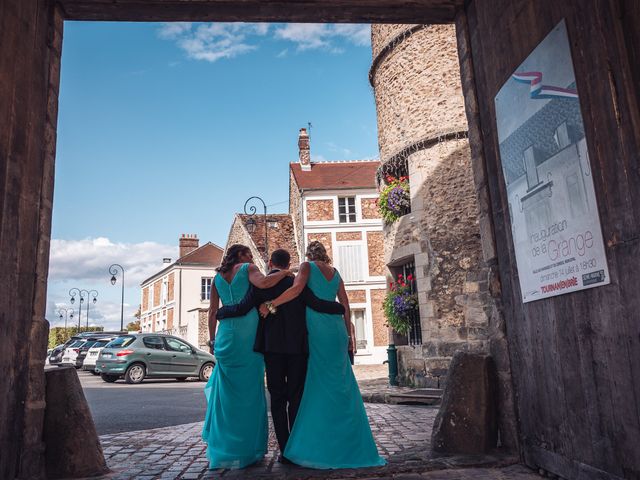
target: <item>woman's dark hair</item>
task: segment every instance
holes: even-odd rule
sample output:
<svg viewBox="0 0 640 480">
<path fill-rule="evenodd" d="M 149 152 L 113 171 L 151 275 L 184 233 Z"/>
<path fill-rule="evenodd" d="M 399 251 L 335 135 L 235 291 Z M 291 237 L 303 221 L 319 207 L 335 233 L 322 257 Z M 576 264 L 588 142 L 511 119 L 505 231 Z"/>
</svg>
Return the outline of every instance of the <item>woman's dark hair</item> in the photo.
<svg viewBox="0 0 640 480">
<path fill-rule="evenodd" d="M 328 255 L 324 246 L 321 242 L 317 241 L 311 241 L 308 246 L 306 253 L 306 257 L 311 261 L 322 261 L 331 264 L 331 259 Z"/>
<path fill-rule="evenodd" d="M 242 254 L 250 251 L 249 247 L 241 244 L 232 244 L 226 251 L 223 259 L 220 266 L 215 270 L 220 273 L 225 273 L 231 270 L 234 266 L 240 262 L 239 257 Z"/>
</svg>

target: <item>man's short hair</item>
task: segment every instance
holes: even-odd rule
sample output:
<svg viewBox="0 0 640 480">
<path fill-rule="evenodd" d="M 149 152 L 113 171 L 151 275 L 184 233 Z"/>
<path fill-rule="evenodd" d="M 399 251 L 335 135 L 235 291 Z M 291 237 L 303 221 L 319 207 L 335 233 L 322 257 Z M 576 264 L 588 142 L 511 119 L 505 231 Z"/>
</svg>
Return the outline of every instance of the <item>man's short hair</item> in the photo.
<svg viewBox="0 0 640 480">
<path fill-rule="evenodd" d="M 283 249 L 278 249 L 273 251 L 271 255 L 271 263 L 275 266 L 282 267 L 286 268 L 290 263 L 291 257 L 288 251 Z"/>
</svg>

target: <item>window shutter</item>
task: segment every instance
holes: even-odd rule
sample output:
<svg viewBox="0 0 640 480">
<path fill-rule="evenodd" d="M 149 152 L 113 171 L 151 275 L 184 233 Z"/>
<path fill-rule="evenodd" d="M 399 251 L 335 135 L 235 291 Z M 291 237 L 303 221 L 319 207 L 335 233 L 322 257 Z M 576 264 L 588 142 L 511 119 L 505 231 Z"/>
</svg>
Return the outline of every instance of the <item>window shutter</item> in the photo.
<svg viewBox="0 0 640 480">
<path fill-rule="evenodd" d="M 364 280 L 363 267 L 363 250 L 362 245 L 345 245 L 341 246 L 338 246 L 338 260 L 339 264 L 338 269 L 342 277 L 345 282 L 355 282 Z"/>
</svg>

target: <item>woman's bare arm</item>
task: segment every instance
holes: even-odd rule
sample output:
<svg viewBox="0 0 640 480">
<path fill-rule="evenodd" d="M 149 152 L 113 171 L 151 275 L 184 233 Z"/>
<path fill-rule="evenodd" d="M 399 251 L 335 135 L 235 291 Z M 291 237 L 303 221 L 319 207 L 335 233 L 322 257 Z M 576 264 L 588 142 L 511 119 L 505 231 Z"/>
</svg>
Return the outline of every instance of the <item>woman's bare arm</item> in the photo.
<svg viewBox="0 0 640 480">
<path fill-rule="evenodd" d="M 299 271 L 295 278 L 292 286 L 286 290 L 278 297 L 271 303 L 276 307 L 292 300 L 300 295 L 305 286 L 306 286 L 310 271 L 310 267 L 308 262 L 303 262 L 300 266 Z"/>
<path fill-rule="evenodd" d="M 344 317 L 345 325 L 347 332 L 349 336 L 349 351 L 353 352 L 354 354 L 357 353 L 355 345 L 355 337 L 353 325 L 350 319 L 350 308 L 348 296 L 344 287 L 344 283 L 341 279 L 337 295 L 339 304 L 342 304 L 345 310 Z"/>
<path fill-rule="evenodd" d="M 267 276 L 263 275 L 255 264 L 250 264 L 248 274 L 250 283 L 256 287 L 262 289 L 270 288 L 274 286 L 282 280 L 285 276 L 289 275 L 289 270 L 282 270 L 273 274 Z"/>
<path fill-rule="evenodd" d="M 211 286 L 210 297 L 210 304 L 208 314 L 208 319 L 209 337 L 211 341 L 215 341 L 216 330 L 218 321 L 216 317 L 216 314 L 219 308 L 219 296 L 214 282 Z"/>
</svg>

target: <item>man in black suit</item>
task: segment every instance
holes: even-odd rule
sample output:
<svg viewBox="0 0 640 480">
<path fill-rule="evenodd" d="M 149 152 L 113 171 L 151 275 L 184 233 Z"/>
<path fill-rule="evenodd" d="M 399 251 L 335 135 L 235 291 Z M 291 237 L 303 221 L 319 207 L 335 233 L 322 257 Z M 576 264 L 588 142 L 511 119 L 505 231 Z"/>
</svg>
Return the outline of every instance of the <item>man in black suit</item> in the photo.
<svg viewBox="0 0 640 480">
<path fill-rule="evenodd" d="M 306 306 L 320 312 L 334 314 L 344 314 L 344 308 L 340 303 L 321 300 L 306 286 L 301 295 L 289 302 L 280 306 L 275 313 L 259 320 L 254 347 L 254 351 L 263 353 L 266 367 L 267 385 L 271 399 L 271 410 L 274 428 L 281 452 L 283 453 L 301 401 L 306 376 L 308 351 L 306 320 Z M 286 277 L 273 287 L 268 289 L 258 289 L 252 286 L 246 296 L 239 304 L 225 306 L 219 309 L 216 316 L 219 319 L 244 315 L 253 308 L 276 298 L 293 285 L 293 278 Z M 269 263 L 270 274 L 290 268 L 290 255 L 286 250 L 280 249 L 272 253 Z M 281 454 L 280 461 L 288 462 Z"/>
</svg>

